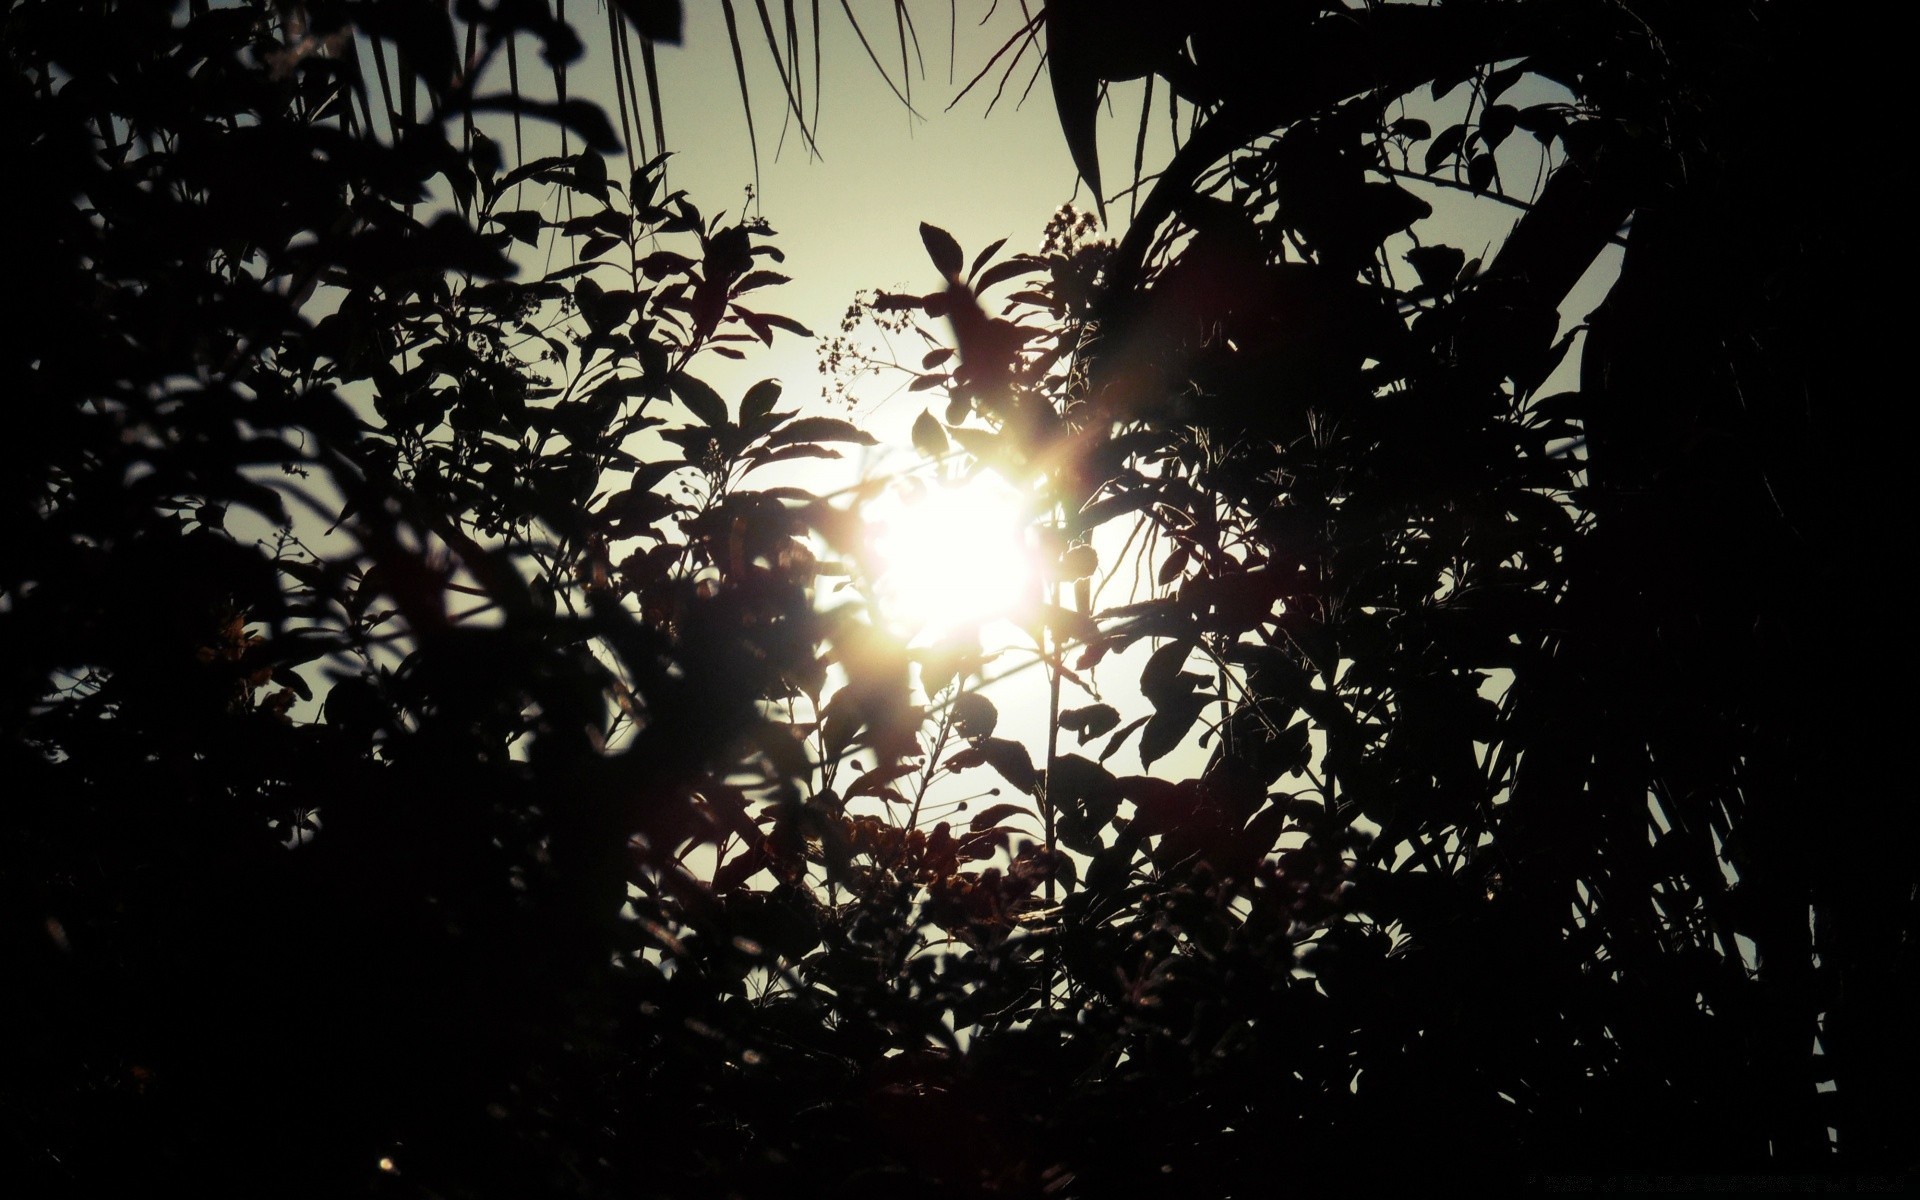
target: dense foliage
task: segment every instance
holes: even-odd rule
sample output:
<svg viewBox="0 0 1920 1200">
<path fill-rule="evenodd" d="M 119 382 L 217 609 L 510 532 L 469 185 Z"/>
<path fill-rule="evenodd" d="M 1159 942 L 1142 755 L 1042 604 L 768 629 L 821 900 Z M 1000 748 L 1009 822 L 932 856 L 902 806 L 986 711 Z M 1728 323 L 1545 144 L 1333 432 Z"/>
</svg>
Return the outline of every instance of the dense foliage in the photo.
<svg viewBox="0 0 1920 1200">
<path fill-rule="evenodd" d="M 1112 5 L 1056 0 L 1035 16 L 1073 160 L 1099 196 L 1093 125 L 1104 84 L 1149 75 L 1193 121 L 1117 241 L 1066 215 L 1037 254 L 974 253 L 923 225 L 935 286 L 871 306 L 947 342 L 917 366 L 946 409 L 913 430 L 928 457 L 1005 476 L 1035 497 L 1049 585 L 1028 623 L 1058 717 L 1037 739 L 1000 727 L 976 643 L 913 647 L 823 580 L 872 581 L 859 500 L 764 483 L 764 467 L 872 440 L 848 422 L 783 409 L 777 384 L 722 398 L 697 364 L 809 331 L 776 313 L 773 230 L 704 213 L 644 157 L 609 175 L 622 136 L 594 103 L 476 88 L 517 45 L 567 63 L 580 40 L 546 3 L 135 4 L 15 0 L 0 18 L 15 206 L 6 241 L 20 297 L 1 353 L 17 429 L 0 443 L 6 805 L 0 841 L 11 996 L 3 1075 L 8 1173 L 47 1193 L 175 1184 L 223 1193 L 772 1196 L 807 1178 L 857 1194 L 1250 1195 L 1369 1176 L 1908 1170 L 1914 1037 L 1896 1006 L 1916 971 L 1911 821 L 1879 775 L 1892 717 L 1845 682 L 1871 650 L 1833 627 L 1876 616 L 1878 566 L 1826 567 L 1892 484 L 1850 464 L 1840 416 L 1863 385 L 1845 226 L 1827 189 L 1852 149 L 1806 122 L 1841 70 L 1801 4 Z M 1429 210 L 1406 176 L 1515 200 L 1527 211 L 1491 258 L 1416 237 Z M 922 816 L 929 784 L 951 771 L 996 775 L 1003 797 L 960 826 Z M 1629 225 L 1620 278 L 1586 330 L 1561 329 L 1566 294 Z M 564 127 L 566 152 L 523 161 L 475 125 L 489 111 Z M 1151 640 L 1135 712 L 1092 695 L 1101 659 Z M 1120 542 L 1154 575 L 1152 594 L 1101 610 L 1091 600 Z M 673 37 L 679 6 L 623 0 L 614 45 Z M 1203 734 L 1211 756 L 1194 779 L 1117 773 L 1121 746 L 1151 765 Z M 1505 142 L 1532 139 L 1547 172 L 1536 195 L 1502 179 Z M 559 242 L 562 266 L 515 270 L 513 248 Z M 1407 111 L 1468 96 L 1444 129 Z"/>
</svg>

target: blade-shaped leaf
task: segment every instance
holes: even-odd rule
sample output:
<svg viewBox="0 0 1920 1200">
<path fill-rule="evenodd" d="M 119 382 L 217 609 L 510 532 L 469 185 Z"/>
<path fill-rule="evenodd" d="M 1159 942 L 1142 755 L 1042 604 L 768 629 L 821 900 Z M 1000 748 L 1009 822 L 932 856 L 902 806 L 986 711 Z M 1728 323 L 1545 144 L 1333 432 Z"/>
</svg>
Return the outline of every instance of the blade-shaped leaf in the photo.
<svg viewBox="0 0 1920 1200">
<path fill-rule="evenodd" d="M 779 446 L 802 442 L 846 442 L 861 445 L 874 445 L 876 440 L 872 435 L 841 419 L 822 417 L 804 417 L 786 423 L 768 437 L 767 441 L 770 446 Z"/>
<path fill-rule="evenodd" d="M 919 227 L 920 235 L 933 263 L 943 276 L 950 281 L 959 281 L 964 265 L 964 254 L 956 240 L 946 231 L 922 221 Z"/>
<path fill-rule="evenodd" d="M 680 0 L 611 0 L 612 3 L 643 37 L 654 41 L 679 44 L 682 38 L 683 16 Z"/>
</svg>

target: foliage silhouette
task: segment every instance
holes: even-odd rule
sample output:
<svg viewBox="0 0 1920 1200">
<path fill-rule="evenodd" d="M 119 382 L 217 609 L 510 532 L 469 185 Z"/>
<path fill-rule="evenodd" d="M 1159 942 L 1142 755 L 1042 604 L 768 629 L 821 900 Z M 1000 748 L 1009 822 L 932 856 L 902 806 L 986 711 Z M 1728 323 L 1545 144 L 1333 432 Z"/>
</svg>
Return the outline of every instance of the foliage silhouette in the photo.
<svg viewBox="0 0 1920 1200">
<path fill-rule="evenodd" d="M 7 956 L 25 1007 L 6 1032 L 6 1135 L 21 1178 L 52 1194 L 190 1181 L 202 1190 L 419 1195 L 763 1195 L 809 1180 L 858 1194 L 1233 1195 L 1402 1175 L 1518 1183 L 1531 1171 L 1907 1171 L 1916 884 L 1906 811 L 1881 801 L 1888 717 L 1839 717 L 1830 618 L 1780 577 L 1841 534 L 1883 480 L 1850 480 L 1833 426 L 1861 368 L 1812 351 L 1859 346 L 1845 240 L 1816 170 L 1780 186 L 1768 147 L 1831 79 L 1782 77 L 1833 34 L 1801 6 L 1736 4 L 1124 5 L 1049 4 L 1040 15 L 1070 155 L 1098 195 L 1093 119 L 1104 85 L 1148 74 L 1188 104 L 1194 126 L 1115 243 L 1067 212 L 1037 254 L 974 253 L 923 224 L 934 290 L 874 298 L 874 312 L 951 340 L 916 369 L 947 406 L 914 425 L 916 447 L 1001 472 L 1044 499 L 1048 598 L 1029 622 L 1055 713 L 1038 755 L 977 688 L 987 651 L 966 641 L 911 648 L 818 580 L 872 575 L 857 502 L 756 483 L 760 468 L 872 440 L 847 422 L 785 410 L 771 381 L 730 403 L 695 374 L 699 360 L 809 331 L 763 307 L 780 257 L 766 225 L 706 216 L 642 153 L 616 178 L 599 152 L 639 140 L 630 46 L 677 32 L 678 4 L 611 5 L 619 127 L 588 99 L 473 92 L 524 35 L 561 71 L 581 40 L 548 5 L 15 3 L 6 10 L 8 157 L 25 181 L 7 245 L 36 302 L 17 309 L 4 365 L 27 434 L 4 440 Z M 1538 140 L 1553 170 L 1491 259 L 1408 239 L 1428 212 L 1409 175 L 1491 194 L 1515 131 Z M 1621 276 L 1586 332 L 1576 389 L 1545 394 L 1574 341 L 1557 319 L 1568 291 L 1630 221 Z M 1130 521 L 1158 584 L 1146 598 L 1096 609 L 1102 531 Z M 493 110 L 560 125 L 562 154 L 511 163 L 472 118 Z M 984 767 L 1003 785 L 963 829 L 925 809 L 933 779 Z M 1074 701 L 1104 657 L 1148 639 L 1138 702 Z M 796 14 L 755 6 L 794 114 L 805 106 Z M 1212 756 L 1189 780 L 1108 769 L 1129 745 L 1149 769 L 1200 735 Z M 1471 103 L 1437 135 L 1401 103 L 1463 88 Z M 510 250 L 567 238 L 571 262 L 523 280 Z"/>
</svg>

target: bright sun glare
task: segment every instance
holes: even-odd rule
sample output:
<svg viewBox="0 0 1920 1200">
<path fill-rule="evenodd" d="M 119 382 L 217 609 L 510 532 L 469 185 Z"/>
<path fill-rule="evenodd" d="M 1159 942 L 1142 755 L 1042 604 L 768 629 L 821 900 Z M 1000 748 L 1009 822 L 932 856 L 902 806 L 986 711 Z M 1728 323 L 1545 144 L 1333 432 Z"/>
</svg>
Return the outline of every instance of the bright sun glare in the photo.
<svg viewBox="0 0 1920 1200">
<path fill-rule="evenodd" d="M 875 531 L 872 544 L 880 564 L 879 590 L 882 604 L 891 618 L 907 626 L 909 633 L 940 635 L 1009 616 L 1038 597 L 1038 578 L 1026 532 L 1029 516 L 1021 496 L 997 478 L 984 473 L 957 485 L 927 484 L 915 479 L 889 490 L 866 511 Z"/>
</svg>

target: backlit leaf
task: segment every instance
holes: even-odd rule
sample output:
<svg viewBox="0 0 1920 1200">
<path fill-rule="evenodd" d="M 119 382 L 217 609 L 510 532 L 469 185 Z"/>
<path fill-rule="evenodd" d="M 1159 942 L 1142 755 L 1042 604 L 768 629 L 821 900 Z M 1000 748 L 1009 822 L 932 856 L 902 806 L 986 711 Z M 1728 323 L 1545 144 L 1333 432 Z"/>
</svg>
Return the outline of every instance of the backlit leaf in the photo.
<svg viewBox="0 0 1920 1200">
<path fill-rule="evenodd" d="M 924 411 L 913 423 L 911 434 L 912 443 L 917 451 L 929 459 L 937 459 L 946 455 L 950 448 L 949 440 L 939 421 L 929 412 Z"/>
<path fill-rule="evenodd" d="M 676 372 L 669 380 L 669 386 L 673 393 L 701 423 L 709 428 L 723 428 L 729 424 L 726 404 L 716 391 L 704 382 L 682 372 Z"/>
<path fill-rule="evenodd" d="M 946 231 L 922 221 L 919 227 L 920 235 L 934 265 L 942 275 L 951 281 L 959 281 L 964 265 L 964 255 L 957 241 Z"/>
</svg>

